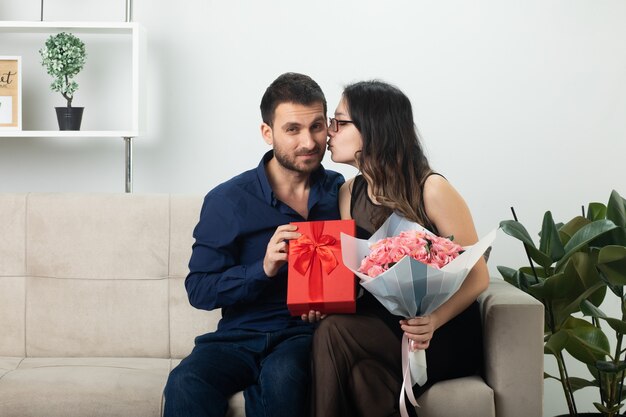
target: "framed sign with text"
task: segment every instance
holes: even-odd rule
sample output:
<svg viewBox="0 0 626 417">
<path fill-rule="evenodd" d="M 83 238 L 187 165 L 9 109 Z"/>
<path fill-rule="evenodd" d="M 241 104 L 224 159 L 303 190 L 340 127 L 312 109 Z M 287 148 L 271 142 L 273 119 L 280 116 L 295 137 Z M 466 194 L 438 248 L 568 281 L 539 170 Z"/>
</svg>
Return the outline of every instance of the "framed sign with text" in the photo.
<svg viewBox="0 0 626 417">
<path fill-rule="evenodd" d="M 17 56 L 0 56 L 0 130 L 14 129 L 15 130 L 21 130 L 22 126 L 21 97 L 21 57 Z"/>
</svg>

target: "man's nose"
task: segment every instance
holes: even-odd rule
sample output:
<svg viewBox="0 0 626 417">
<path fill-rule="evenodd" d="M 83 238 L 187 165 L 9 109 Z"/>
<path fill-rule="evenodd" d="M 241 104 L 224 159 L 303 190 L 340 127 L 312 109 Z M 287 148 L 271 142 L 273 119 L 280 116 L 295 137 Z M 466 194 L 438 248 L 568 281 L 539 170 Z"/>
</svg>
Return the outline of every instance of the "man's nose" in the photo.
<svg viewBox="0 0 626 417">
<path fill-rule="evenodd" d="M 317 145 L 315 139 L 314 141 L 314 136 L 312 132 L 306 131 L 308 132 L 304 133 L 301 139 L 301 147 L 308 149 L 312 149 L 316 147 Z"/>
</svg>

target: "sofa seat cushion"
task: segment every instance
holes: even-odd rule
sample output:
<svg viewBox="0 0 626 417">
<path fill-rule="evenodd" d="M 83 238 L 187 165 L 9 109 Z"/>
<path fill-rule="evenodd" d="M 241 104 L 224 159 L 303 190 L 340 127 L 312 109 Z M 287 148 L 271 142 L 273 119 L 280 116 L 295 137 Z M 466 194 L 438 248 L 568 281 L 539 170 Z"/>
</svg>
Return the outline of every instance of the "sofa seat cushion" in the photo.
<svg viewBox="0 0 626 417">
<path fill-rule="evenodd" d="M 23 358 L 19 357 L 0 357 L 0 381 L 3 376 L 7 373 L 16 369 L 19 365 Z M 1 396 L 0 399 L 1 402 Z"/>
<path fill-rule="evenodd" d="M 481 377 L 477 376 L 467 377 L 438 382 L 429 389 L 417 400 L 422 409 L 417 408 L 420 417 L 444 417 L 453 416 L 476 417 L 495 417 L 495 413 L 494 392 L 485 382 Z"/>
<path fill-rule="evenodd" d="M 9 369 L 17 358 L 0 358 L 0 416 L 13 417 L 46 416 L 50 417 L 93 416 L 142 416 L 159 417 L 161 413 L 161 401 L 163 389 L 170 369 L 170 359 L 136 358 L 23 358 L 13 369 Z"/>
</svg>

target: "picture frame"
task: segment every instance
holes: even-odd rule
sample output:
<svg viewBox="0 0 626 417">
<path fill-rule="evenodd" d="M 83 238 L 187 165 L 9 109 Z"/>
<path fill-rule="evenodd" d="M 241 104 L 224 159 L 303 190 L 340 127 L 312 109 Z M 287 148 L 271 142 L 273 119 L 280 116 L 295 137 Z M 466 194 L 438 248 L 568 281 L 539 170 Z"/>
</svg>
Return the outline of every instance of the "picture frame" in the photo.
<svg viewBox="0 0 626 417">
<path fill-rule="evenodd" d="M 21 60 L 20 56 L 0 56 L 0 130 L 22 130 L 22 83 L 21 79 L 22 75 Z"/>
</svg>

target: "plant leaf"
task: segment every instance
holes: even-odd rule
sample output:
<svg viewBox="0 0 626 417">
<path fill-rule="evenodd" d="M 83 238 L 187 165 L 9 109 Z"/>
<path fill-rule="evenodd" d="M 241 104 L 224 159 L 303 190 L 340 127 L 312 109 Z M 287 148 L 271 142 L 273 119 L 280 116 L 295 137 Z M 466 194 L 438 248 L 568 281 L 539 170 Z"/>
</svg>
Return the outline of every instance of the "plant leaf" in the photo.
<svg viewBox="0 0 626 417">
<path fill-rule="evenodd" d="M 522 224 L 513 220 L 505 220 L 500 222 L 500 226 L 505 233 L 521 241 L 524 245 L 531 259 L 538 263 L 540 265 L 545 268 L 549 267 L 553 262 L 549 256 L 537 249 L 528 232 Z"/>
<path fill-rule="evenodd" d="M 588 207 L 587 214 L 587 219 L 591 221 L 600 220 L 606 218 L 606 213 L 607 209 L 605 205 L 601 203 L 595 202 L 591 202 Z"/>
<path fill-rule="evenodd" d="M 612 328 L 618 333 L 622 334 L 626 334 L 626 322 L 616 318 L 604 318 L 604 319 L 610 326 Z"/>
<path fill-rule="evenodd" d="M 607 317 L 605 313 L 603 312 L 597 307 L 587 300 L 583 300 L 580 304 L 580 309 L 582 313 L 586 316 L 589 316 L 597 318 L 605 318 Z"/>
<path fill-rule="evenodd" d="M 574 253 L 599 236 L 617 227 L 614 223 L 609 220 L 598 220 L 585 225 L 576 232 L 564 247 L 566 254 L 556 263 L 556 269 L 559 269 L 567 260 Z"/>
<path fill-rule="evenodd" d="M 580 310 L 585 316 L 589 316 L 598 318 L 603 320 L 607 322 L 611 328 L 620 334 L 626 334 L 626 322 L 612 317 L 608 317 L 604 312 L 597 307 L 592 304 L 587 300 L 583 300 L 580 304 Z"/>
<path fill-rule="evenodd" d="M 539 251 L 551 257 L 552 263 L 558 261 L 565 253 L 563 244 L 561 242 L 558 231 L 555 224 L 550 211 L 547 211 L 544 216 L 541 233 L 540 244 Z"/>
<path fill-rule="evenodd" d="M 595 381 L 587 380 L 581 378 L 575 377 L 569 377 L 568 380 L 572 389 L 572 393 L 580 389 L 588 387 L 597 387 L 597 383 Z"/>
<path fill-rule="evenodd" d="M 558 228 L 560 238 L 564 245 L 566 245 L 574 234 L 583 227 L 591 222 L 587 219 L 580 216 L 576 216 L 567 223 Z"/>
<path fill-rule="evenodd" d="M 544 346 L 544 353 L 553 355 L 557 356 L 565 347 L 569 337 L 569 333 L 566 331 L 558 331 L 552 335 L 548 340 Z"/>
<path fill-rule="evenodd" d="M 609 408 L 608 408 L 600 403 L 596 402 L 593 402 L 593 405 L 604 415 L 609 415 L 610 411 Z"/>
<path fill-rule="evenodd" d="M 520 289 L 519 284 L 519 283 L 516 277 L 518 271 L 514 269 L 504 266 L 497 266 L 497 269 L 500 273 L 505 281 L 510 284 Z"/>
<path fill-rule="evenodd" d="M 596 365 L 595 365 L 597 369 L 601 372 L 606 373 L 616 374 L 622 370 L 626 369 L 626 362 L 620 361 L 616 364 L 611 361 L 597 361 Z"/>
<path fill-rule="evenodd" d="M 560 378 L 553 376 L 545 372 L 544 373 L 544 379 L 556 379 L 554 380 L 560 381 Z"/>
<path fill-rule="evenodd" d="M 611 245 L 601 248 L 598 255 L 598 267 L 604 274 L 610 284 L 621 286 L 626 285 L 626 247 L 614 245 Z"/>
<path fill-rule="evenodd" d="M 584 320 L 572 317 L 569 317 L 565 323 L 561 331 L 566 331 L 568 336 L 565 344 L 565 348 L 570 355 L 582 362 L 589 365 L 594 365 L 599 360 L 603 360 L 607 355 L 611 355 L 609 351 L 610 347 L 608 339 L 602 330 Z"/>
<path fill-rule="evenodd" d="M 617 191 L 613 190 L 611 193 L 607 207 L 606 218 L 614 223 L 620 227 L 626 227 L 626 208 L 624 203 L 624 199 L 621 197 Z"/>
</svg>

